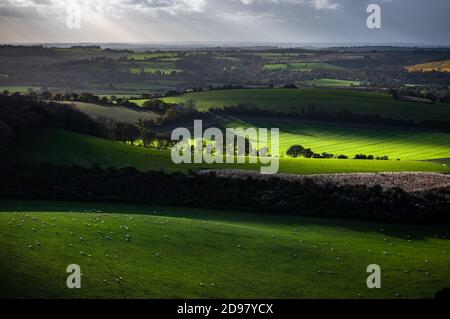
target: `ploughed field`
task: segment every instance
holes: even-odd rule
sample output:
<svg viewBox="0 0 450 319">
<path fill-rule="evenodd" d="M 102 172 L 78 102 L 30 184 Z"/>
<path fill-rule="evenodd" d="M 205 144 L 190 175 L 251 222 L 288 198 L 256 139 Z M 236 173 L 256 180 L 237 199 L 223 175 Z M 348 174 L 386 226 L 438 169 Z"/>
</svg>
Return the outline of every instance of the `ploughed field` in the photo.
<svg viewBox="0 0 450 319">
<path fill-rule="evenodd" d="M 403 173 L 366 173 L 318 174 L 310 175 L 288 174 L 279 173 L 276 177 L 290 181 L 298 181 L 303 182 L 307 179 L 312 180 L 314 183 L 323 185 L 329 183 L 341 186 L 346 185 L 361 185 L 369 187 L 379 186 L 384 189 L 401 188 L 407 192 L 417 192 L 450 187 L 450 174 L 409 172 Z M 269 175 L 261 175 L 256 172 L 241 170 L 201 170 L 196 174 L 209 174 L 213 171 L 219 177 L 242 179 L 252 178 L 264 180 L 268 180 L 272 177 Z"/>
<path fill-rule="evenodd" d="M 0 297 L 72 298 L 432 298 L 436 292 L 450 284 L 450 245 L 448 239 L 449 226 L 406 226 L 283 216 L 262 215 L 188 208 L 158 207 L 101 203 L 42 202 L 1 200 L 0 205 L 0 256 L 5 262 L 0 263 Z M 81 289 L 70 290 L 66 286 L 66 267 L 70 264 L 79 264 L 82 274 Z M 371 264 L 380 264 L 382 289 L 369 290 L 366 285 L 366 267 Z"/>
</svg>

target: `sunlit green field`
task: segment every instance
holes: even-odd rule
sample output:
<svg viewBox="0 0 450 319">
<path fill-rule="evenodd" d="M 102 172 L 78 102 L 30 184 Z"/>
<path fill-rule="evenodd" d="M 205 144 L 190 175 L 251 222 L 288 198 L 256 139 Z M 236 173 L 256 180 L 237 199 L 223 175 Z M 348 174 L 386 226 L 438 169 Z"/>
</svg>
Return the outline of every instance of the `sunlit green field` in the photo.
<svg viewBox="0 0 450 319">
<path fill-rule="evenodd" d="M 67 298 L 303 298 L 432 298 L 436 292 L 450 283 L 450 243 L 444 238 L 450 226 L 396 226 L 357 222 L 281 216 L 261 215 L 187 208 L 159 207 L 98 203 L 77 203 L 4 201 L 0 202 L 0 257 L 7 262 L 0 263 L 0 297 Z M 379 264 L 382 271 L 382 289 L 369 290 L 366 285 L 366 267 L 371 264 Z M 66 267 L 70 264 L 79 264 L 82 274 L 81 289 L 71 290 L 66 287 Z"/>
<path fill-rule="evenodd" d="M 294 112 L 306 112 L 310 109 L 320 110 L 333 114 L 346 109 L 356 114 L 367 114 L 399 119 L 419 121 L 426 119 L 442 121 L 450 118 L 450 106 L 442 104 L 426 104 L 394 100 L 390 95 L 374 93 L 331 89 L 245 89 L 241 90 L 218 90 L 188 93 L 180 96 L 163 98 L 166 103 L 186 103 L 193 100 L 199 110 L 206 110 L 213 107 L 235 106 L 240 103 L 257 105 L 258 107 L 277 111 Z M 138 100 L 134 102 L 142 105 L 146 100 Z"/>
<path fill-rule="evenodd" d="M 388 155 L 391 159 L 412 160 L 421 160 L 450 157 L 450 134 L 416 130 L 375 127 L 356 126 L 349 124 L 337 124 L 329 123 L 315 124 L 306 122 L 267 120 L 248 119 L 230 123 L 228 127 L 243 127 L 280 128 L 280 148 L 281 154 L 286 155 L 287 150 L 294 145 L 301 145 L 318 153 L 326 152 L 337 155 L 342 154 L 352 158 L 357 154 L 380 156 Z"/>
<path fill-rule="evenodd" d="M 184 164 L 178 165 L 173 163 L 169 150 L 162 150 L 148 149 L 70 132 L 55 130 L 45 130 L 22 137 L 9 151 L 7 156 L 14 161 L 39 162 L 50 162 L 60 165 L 70 165 L 75 164 L 89 167 L 96 163 L 104 167 L 120 167 L 133 166 L 142 171 L 163 169 L 168 172 L 204 169 L 226 169 L 230 168 L 252 170 L 260 170 L 261 164 Z M 280 162 L 280 172 L 302 174 L 366 172 L 399 172 L 403 171 L 450 172 L 450 166 L 438 163 L 411 161 L 379 161 L 323 159 L 304 159 L 282 158 Z"/>
</svg>

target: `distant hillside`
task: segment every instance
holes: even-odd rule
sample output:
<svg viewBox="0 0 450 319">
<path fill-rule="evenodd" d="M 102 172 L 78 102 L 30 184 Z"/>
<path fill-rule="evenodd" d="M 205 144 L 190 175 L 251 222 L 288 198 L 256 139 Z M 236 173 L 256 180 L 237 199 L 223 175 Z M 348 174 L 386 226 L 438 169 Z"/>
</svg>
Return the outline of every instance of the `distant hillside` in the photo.
<svg viewBox="0 0 450 319">
<path fill-rule="evenodd" d="M 316 111 L 321 111 L 331 114 L 335 114 L 343 110 L 348 110 L 355 114 L 378 115 L 388 118 L 417 121 L 421 121 L 427 119 L 447 122 L 450 118 L 450 106 L 441 104 L 428 104 L 394 100 L 391 95 L 378 93 L 333 89 L 241 89 L 239 90 L 217 90 L 189 93 L 178 96 L 163 98 L 166 103 L 186 103 L 192 100 L 200 111 L 215 107 L 235 106 L 240 103 L 247 104 L 253 104 L 261 108 L 278 111 L 305 112 L 312 108 Z M 146 100 L 131 101 L 142 105 Z"/>
<path fill-rule="evenodd" d="M 450 72 L 450 60 L 445 60 L 443 61 L 438 61 L 421 64 L 413 65 L 411 66 L 407 66 L 406 69 L 410 72 L 430 72 L 434 71 L 441 72 Z"/>
</svg>

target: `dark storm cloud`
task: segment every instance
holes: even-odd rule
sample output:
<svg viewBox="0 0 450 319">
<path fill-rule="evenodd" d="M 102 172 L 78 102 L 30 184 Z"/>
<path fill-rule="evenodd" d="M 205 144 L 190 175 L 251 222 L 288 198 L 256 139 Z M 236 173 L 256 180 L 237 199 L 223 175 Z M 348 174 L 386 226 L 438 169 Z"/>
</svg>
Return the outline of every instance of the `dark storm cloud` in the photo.
<svg viewBox="0 0 450 319">
<path fill-rule="evenodd" d="M 333 43 L 409 43 L 439 45 L 450 45 L 450 40 L 446 32 L 450 29 L 450 22 L 447 17 L 450 12 L 450 1 L 446 0 L 254 0 L 71 0 L 67 1 L 47 0 L 1 0 L 0 5 L 0 41 L 7 42 L 33 41 L 38 42 L 64 41 L 68 42 L 87 41 L 95 42 L 122 41 L 243 41 Z M 65 23 L 67 8 L 70 3 L 78 4 L 83 10 L 83 30 L 75 31 L 65 29 Z M 366 27 L 367 14 L 366 9 L 369 3 L 381 4 L 382 10 L 382 29 L 371 30 Z"/>
</svg>

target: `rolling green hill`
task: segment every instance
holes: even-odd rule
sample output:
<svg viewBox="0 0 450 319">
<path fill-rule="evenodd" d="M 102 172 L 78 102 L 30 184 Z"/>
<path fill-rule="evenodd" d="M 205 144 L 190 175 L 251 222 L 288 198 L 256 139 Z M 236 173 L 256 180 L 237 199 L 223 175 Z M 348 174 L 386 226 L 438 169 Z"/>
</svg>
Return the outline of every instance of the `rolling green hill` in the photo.
<svg viewBox="0 0 450 319">
<path fill-rule="evenodd" d="M 445 225 L 428 227 L 383 225 L 357 222 L 253 214 L 185 208 L 159 207 L 98 203 L 78 203 L 9 201 L 1 200 L 0 205 L 0 248 L 2 260 L 9 260 L 0 264 L 0 297 L 65 298 L 432 298 L 436 292 L 448 284 L 450 277 L 450 243 L 442 237 L 449 228 Z M 367 266 L 374 263 L 379 264 L 382 270 L 382 289 L 369 290 L 366 286 Z M 66 269 L 69 264 L 79 264 L 82 274 L 81 289 L 66 289 Z"/>
<path fill-rule="evenodd" d="M 232 168 L 252 170 L 259 170 L 261 165 L 251 164 L 217 164 L 213 165 L 203 164 L 189 164 L 177 165 L 172 162 L 169 151 L 148 149 L 70 132 L 57 130 L 46 130 L 35 132 L 22 138 L 9 150 L 9 159 L 16 161 L 43 162 L 50 162 L 61 165 L 74 164 L 85 166 L 90 166 L 97 163 L 104 167 L 114 166 L 119 167 L 132 166 L 144 171 L 162 169 L 169 171 L 181 171 L 186 172 L 190 169 L 198 169 L 202 168 L 209 169 Z M 411 161 L 383 161 L 304 159 L 281 158 L 280 163 L 280 172 L 303 174 L 362 172 L 388 172 L 411 171 L 440 172 L 450 172 L 450 167 L 439 163 Z"/>
<path fill-rule="evenodd" d="M 343 110 L 348 110 L 356 114 L 362 114 L 379 115 L 384 117 L 420 121 L 426 119 L 450 121 L 450 105 L 434 104 L 427 104 L 394 100 L 390 95 L 374 93 L 331 89 L 242 89 L 240 90 L 216 90 L 201 92 L 188 93 L 180 96 L 163 98 L 166 103 L 184 103 L 193 100 L 199 110 L 206 110 L 212 107 L 222 107 L 236 105 L 240 103 L 254 104 L 260 107 L 277 111 L 307 111 L 312 108 L 333 114 Z M 136 103 L 141 104 L 146 100 L 137 100 Z"/>
</svg>

